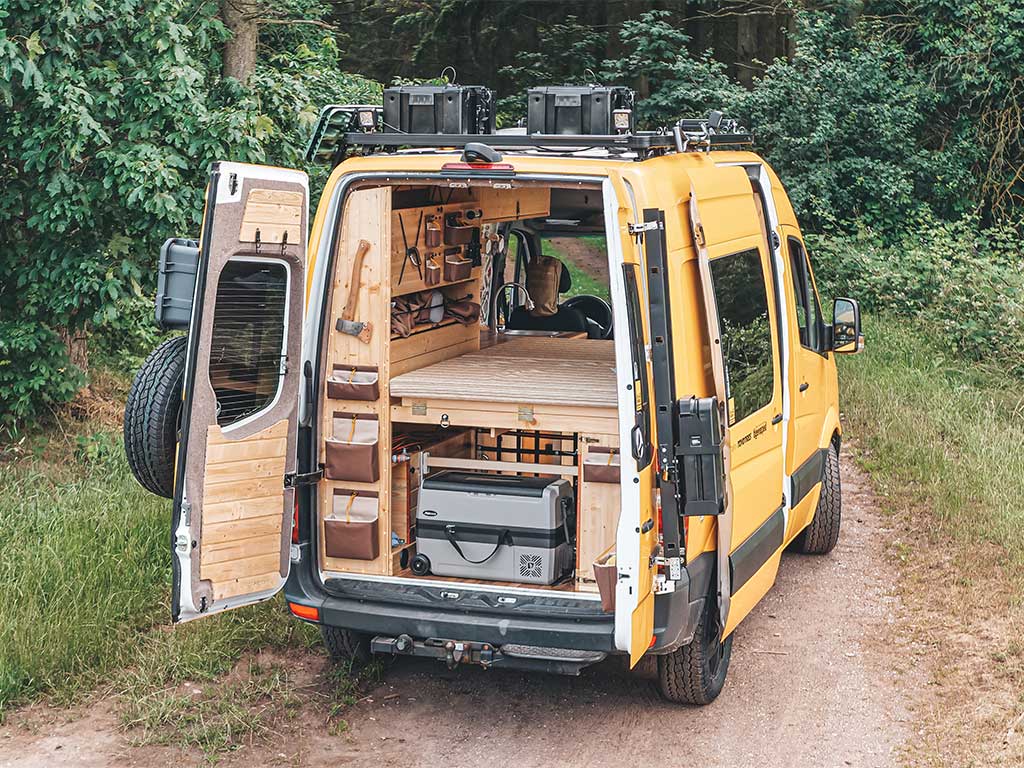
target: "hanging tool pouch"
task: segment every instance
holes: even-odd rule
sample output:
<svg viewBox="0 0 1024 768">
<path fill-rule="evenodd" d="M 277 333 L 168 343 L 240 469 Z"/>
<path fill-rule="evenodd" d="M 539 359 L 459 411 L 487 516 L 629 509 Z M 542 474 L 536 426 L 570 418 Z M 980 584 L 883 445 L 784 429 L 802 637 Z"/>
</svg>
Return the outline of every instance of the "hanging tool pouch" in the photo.
<svg viewBox="0 0 1024 768">
<path fill-rule="evenodd" d="M 724 479 L 721 429 L 717 397 L 696 398 L 692 397 L 678 402 L 678 427 L 679 441 L 676 452 L 685 491 L 683 512 L 684 516 L 717 515 L 723 513 L 724 491 Z"/>
</svg>

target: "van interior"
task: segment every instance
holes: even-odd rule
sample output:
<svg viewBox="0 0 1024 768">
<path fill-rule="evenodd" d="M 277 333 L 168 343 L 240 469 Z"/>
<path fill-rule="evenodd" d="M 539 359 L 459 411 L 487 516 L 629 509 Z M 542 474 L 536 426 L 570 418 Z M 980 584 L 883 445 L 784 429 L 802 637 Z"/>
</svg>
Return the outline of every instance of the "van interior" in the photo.
<svg viewBox="0 0 1024 768">
<path fill-rule="evenodd" d="M 612 573 L 620 503 L 619 430 L 613 314 L 611 309 L 603 196 L 598 183 L 440 181 L 356 187 L 346 197 L 330 263 L 322 340 L 317 427 L 324 477 L 318 488 L 316 535 L 321 575 L 329 589 L 331 578 L 422 579 L 595 594 L 604 568 Z"/>
</svg>

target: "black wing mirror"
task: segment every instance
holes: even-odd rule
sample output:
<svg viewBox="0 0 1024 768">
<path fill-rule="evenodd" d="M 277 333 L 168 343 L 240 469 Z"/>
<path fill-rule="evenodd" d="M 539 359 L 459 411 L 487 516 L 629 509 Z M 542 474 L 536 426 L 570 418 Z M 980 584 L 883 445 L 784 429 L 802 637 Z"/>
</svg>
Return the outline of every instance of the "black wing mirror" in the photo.
<svg viewBox="0 0 1024 768">
<path fill-rule="evenodd" d="M 864 339 L 861 330 L 861 320 L 859 306 L 855 300 L 847 298 L 838 298 L 834 300 L 831 349 L 837 354 L 856 353 L 863 349 Z"/>
</svg>

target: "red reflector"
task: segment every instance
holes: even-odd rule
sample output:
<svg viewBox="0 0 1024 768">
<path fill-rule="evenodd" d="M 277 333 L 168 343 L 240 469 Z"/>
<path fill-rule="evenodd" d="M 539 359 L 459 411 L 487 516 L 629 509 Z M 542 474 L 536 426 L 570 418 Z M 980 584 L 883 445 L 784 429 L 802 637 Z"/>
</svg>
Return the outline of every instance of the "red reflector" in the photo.
<svg viewBox="0 0 1024 768">
<path fill-rule="evenodd" d="M 293 526 L 291 536 L 291 540 L 293 544 L 299 544 L 299 495 L 296 491 L 294 495 Z"/>
<path fill-rule="evenodd" d="M 655 644 L 657 639 L 658 638 L 654 635 L 653 634 L 651 640 L 649 644 L 649 648 L 653 647 Z"/>
<path fill-rule="evenodd" d="M 455 162 L 451 163 L 447 163 L 442 166 L 442 170 L 473 171 L 488 171 L 492 170 L 509 171 L 514 171 L 514 166 L 507 163 L 472 163 Z"/>
<path fill-rule="evenodd" d="M 319 611 L 317 607 L 313 606 L 307 606 L 289 602 L 288 605 L 292 613 L 296 616 L 300 618 L 312 621 L 319 621 Z"/>
</svg>

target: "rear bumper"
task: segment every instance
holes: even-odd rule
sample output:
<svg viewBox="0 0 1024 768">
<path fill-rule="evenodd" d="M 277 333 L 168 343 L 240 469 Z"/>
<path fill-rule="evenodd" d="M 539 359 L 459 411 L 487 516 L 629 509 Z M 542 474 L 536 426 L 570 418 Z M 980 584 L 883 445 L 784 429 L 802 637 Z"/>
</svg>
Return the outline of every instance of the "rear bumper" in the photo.
<svg viewBox="0 0 1024 768">
<path fill-rule="evenodd" d="M 566 593 L 553 592 L 541 595 L 485 591 L 472 584 L 446 585 L 426 581 L 416 584 L 346 578 L 330 579 L 322 587 L 308 566 L 308 545 L 300 546 L 301 561 L 294 563 L 284 591 L 288 602 L 318 607 L 321 623 L 375 636 L 396 637 L 403 634 L 418 639 L 436 638 L 490 644 L 498 648 L 506 644 L 615 653 L 614 614 L 601 612 L 599 601 L 576 598 Z M 706 590 L 696 602 L 690 602 L 690 585 L 701 579 L 688 579 L 674 592 L 656 597 L 654 653 L 665 653 L 690 640 Z"/>
</svg>

